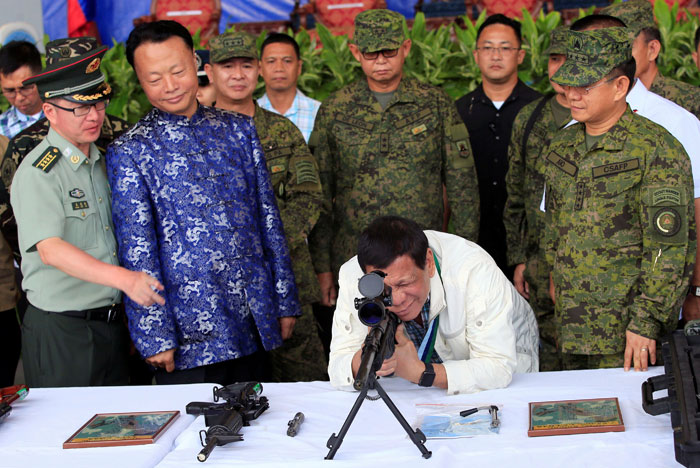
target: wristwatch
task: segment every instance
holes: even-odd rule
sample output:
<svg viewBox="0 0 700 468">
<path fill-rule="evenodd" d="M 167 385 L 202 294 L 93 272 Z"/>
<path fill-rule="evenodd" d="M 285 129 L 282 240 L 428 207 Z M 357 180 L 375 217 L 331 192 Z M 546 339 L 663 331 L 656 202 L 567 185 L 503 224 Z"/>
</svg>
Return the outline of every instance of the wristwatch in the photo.
<svg viewBox="0 0 700 468">
<path fill-rule="evenodd" d="M 700 297 L 700 286 L 691 285 L 689 288 L 688 294 L 691 295 L 698 297 Z"/>
<path fill-rule="evenodd" d="M 425 363 L 425 369 L 421 376 L 419 380 L 418 385 L 422 387 L 432 387 L 435 377 L 435 372 L 432 363 Z"/>
</svg>

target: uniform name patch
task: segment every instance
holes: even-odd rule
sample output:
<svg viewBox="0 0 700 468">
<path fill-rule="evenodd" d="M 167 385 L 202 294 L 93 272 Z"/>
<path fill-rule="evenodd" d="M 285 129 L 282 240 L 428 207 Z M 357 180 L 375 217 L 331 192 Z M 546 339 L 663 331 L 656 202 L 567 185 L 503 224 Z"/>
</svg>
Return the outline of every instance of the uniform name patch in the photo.
<svg viewBox="0 0 700 468">
<path fill-rule="evenodd" d="M 310 183 L 317 184 L 319 183 L 316 172 L 314 169 L 314 164 L 310 161 L 307 160 L 303 161 L 297 161 L 295 165 L 297 178 L 297 184 Z"/>
<path fill-rule="evenodd" d="M 546 159 L 551 163 L 564 172 L 570 176 L 575 177 L 578 171 L 578 167 L 569 161 L 555 153 L 551 151 L 548 155 Z"/>
<path fill-rule="evenodd" d="M 632 159 L 617 163 L 613 163 L 595 167 L 592 170 L 593 178 L 597 178 L 616 174 L 629 171 L 636 170 L 640 168 L 640 164 L 638 159 Z"/>
<path fill-rule="evenodd" d="M 358 127 L 368 131 L 372 130 L 373 125 L 360 119 L 352 117 L 345 116 L 336 117 L 337 121 L 356 127 Z"/>
<path fill-rule="evenodd" d="M 87 201 L 79 201 L 77 202 L 72 202 L 72 206 L 73 210 L 77 210 L 88 209 L 89 207 L 89 205 Z"/>
<path fill-rule="evenodd" d="M 395 127 L 398 129 L 402 128 L 412 123 L 420 120 L 431 115 L 432 113 L 431 109 L 425 109 L 420 112 L 412 116 L 401 119 L 395 123 Z"/>
<path fill-rule="evenodd" d="M 662 208 L 655 213 L 653 220 L 653 225 L 658 233 L 666 237 L 671 237 L 680 231 L 681 223 L 681 218 L 679 213 L 675 210 L 671 208 Z"/>
<path fill-rule="evenodd" d="M 60 150 L 55 147 L 48 147 L 41 155 L 32 165 L 37 168 L 43 171 L 48 173 L 58 160 L 61 154 Z"/>
<path fill-rule="evenodd" d="M 70 197 L 73 198 L 79 199 L 84 197 L 86 195 L 85 194 L 82 190 L 78 188 L 73 188 L 69 193 Z"/>
<path fill-rule="evenodd" d="M 652 196 L 652 205 L 658 205 L 664 203 L 670 203 L 676 205 L 681 205 L 681 193 L 679 190 L 671 188 L 664 188 L 653 191 Z"/>
</svg>

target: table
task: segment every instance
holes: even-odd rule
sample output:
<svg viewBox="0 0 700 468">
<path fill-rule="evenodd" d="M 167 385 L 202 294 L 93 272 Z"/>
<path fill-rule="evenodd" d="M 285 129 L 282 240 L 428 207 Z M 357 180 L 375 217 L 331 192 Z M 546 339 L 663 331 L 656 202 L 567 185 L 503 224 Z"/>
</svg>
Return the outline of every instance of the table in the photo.
<svg viewBox="0 0 700 468">
<path fill-rule="evenodd" d="M 443 467 L 624 467 L 647 468 L 680 466 L 675 461 L 670 415 L 650 416 L 641 408 L 641 384 L 649 377 L 663 372 L 663 368 L 657 367 L 643 373 L 614 369 L 526 374 L 516 374 L 508 388 L 467 395 L 446 396 L 444 390 L 420 388 L 399 379 L 381 379 L 382 385 L 411 425 L 416 421 L 415 403 L 463 403 L 470 406 L 502 404 L 500 434 L 448 440 L 427 440 L 426 447 L 434 454 L 427 461 L 422 457 L 382 401 L 365 401 L 333 461 L 323 460 L 327 452 L 326 443 L 331 433 L 338 433 L 358 394 L 333 390 L 327 382 L 283 384 L 264 384 L 263 394 L 269 398 L 270 409 L 242 430 L 244 441 L 216 448 L 204 466 L 305 467 Z M 626 428 L 626 432 L 542 437 L 527 437 L 528 402 L 618 396 Z M 198 418 L 175 439 L 172 450 L 158 464 L 159 468 L 202 466 L 195 458 L 200 449 L 198 431 L 204 428 L 203 418 Z M 299 411 L 305 413 L 305 421 L 295 439 L 286 436 L 287 422 Z M 664 396 L 666 391 L 655 394 L 656 399 Z"/>
<path fill-rule="evenodd" d="M 0 426 L 0 468 L 67 467 L 73 468 L 90 467 L 107 467 L 124 468 L 153 467 L 172 450 L 175 438 L 195 421 L 194 417 L 184 413 L 185 404 L 192 400 L 212 401 L 212 384 L 198 384 L 194 385 L 105 387 L 32 389 L 25 400 L 13 403 L 12 412 Z M 181 414 L 154 444 L 122 447 L 107 447 L 63 450 L 62 444 L 90 418 L 97 413 L 140 411 L 155 411 L 159 410 L 180 410 Z"/>
</svg>

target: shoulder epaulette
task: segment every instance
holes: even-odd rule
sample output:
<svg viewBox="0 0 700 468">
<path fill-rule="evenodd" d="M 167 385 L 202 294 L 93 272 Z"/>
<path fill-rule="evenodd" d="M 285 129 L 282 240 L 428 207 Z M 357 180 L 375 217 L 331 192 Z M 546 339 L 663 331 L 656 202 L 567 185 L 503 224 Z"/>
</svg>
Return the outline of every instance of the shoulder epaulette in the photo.
<svg viewBox="0 0 700 468">
<path fill-rule="evenodd" d="M 61 156 L 61 151 L 57 147 L 51 146 L 44 151 L 41 155 L 32 165 L 37 168 L 47 173 L 49 172 Z"/>
</svg>

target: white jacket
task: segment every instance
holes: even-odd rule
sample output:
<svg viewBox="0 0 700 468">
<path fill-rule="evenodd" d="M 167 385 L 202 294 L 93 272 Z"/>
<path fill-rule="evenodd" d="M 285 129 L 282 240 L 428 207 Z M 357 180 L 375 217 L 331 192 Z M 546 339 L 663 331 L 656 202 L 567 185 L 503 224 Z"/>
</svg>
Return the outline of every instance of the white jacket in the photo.
<svg viewBox="0 0 700 468">
<path fill-rule="evenodd" d="M 489 255 L 476 244 L 454 235 L 433 231 L 425 231 L 430 247 L 438 259 L 442 275 L 436 272 L 431 279 L 429 320 L 433 320 L 439 313 L 440 319 L 435 349 L 443 361 L 448 383 L 447 394 L 469 393 L 508 386 L 514 372 L 536 372 L 538 368 L 538 331 L 533 311 L 503 274 Z M 344 390 L 353 391 L 352 357 L 361 346 L 369 329 L 360 322 L 354 306 L 354 298 L 361 297 L 357 283 L 363 272 L 355 256 L 341 267 L 339 277 L 339 296 L 334 316 L 330 357 L 328 372 L 332 386 Z"/>
</svg>

